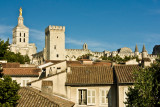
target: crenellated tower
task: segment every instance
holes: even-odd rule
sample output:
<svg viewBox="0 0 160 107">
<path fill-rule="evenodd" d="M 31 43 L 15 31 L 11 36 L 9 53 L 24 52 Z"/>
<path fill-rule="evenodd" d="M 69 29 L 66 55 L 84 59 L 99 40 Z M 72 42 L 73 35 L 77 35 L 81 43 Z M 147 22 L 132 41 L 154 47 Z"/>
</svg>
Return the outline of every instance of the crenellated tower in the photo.
<svg viewBox="0 0 160 107">
<path fill-rule="evenodd" d="M 65 58 L 65 26 L 53 26 L 49 25 L 45 30 L 45 50 L 44 48 L 45 52 L 44 50 L 45 54 L 45 60 L 64 60 Z"/>
</svg>

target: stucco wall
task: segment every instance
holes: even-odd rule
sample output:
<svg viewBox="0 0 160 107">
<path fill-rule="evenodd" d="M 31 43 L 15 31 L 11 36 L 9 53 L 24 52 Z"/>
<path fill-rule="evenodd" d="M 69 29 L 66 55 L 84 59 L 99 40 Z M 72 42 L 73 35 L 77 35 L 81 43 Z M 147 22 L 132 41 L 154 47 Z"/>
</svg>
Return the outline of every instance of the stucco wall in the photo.
<svg viewBox="0 0 160 107">
<path fill-rule="evenodd" d="M 73 107 L 81 107 L 86 105 L 80 105 L 78 103 L 78 89 L 84 89 L 91 90 L 89 89 L 93 90 L 91 89 L 95 90 L 96 94 L 96 96 L 95 101 L 96 101 L 95 105 L 87 105 L 89 107 L 89 106 L 92 107 L 116 107 L 116 93 L 115 86 L 91 86 L 87 87 L 70 87 L 70 93 L 69 91 L 70 97 L 69 99 L 74 102 L 75 102 L 75 106 Z M 111 90 L 111 101 L 110 99 L 111 103 L 111 106 L 105 105 L 102 106 L 100 103 L 100 90 L 102 89 Z"/>
</svg>

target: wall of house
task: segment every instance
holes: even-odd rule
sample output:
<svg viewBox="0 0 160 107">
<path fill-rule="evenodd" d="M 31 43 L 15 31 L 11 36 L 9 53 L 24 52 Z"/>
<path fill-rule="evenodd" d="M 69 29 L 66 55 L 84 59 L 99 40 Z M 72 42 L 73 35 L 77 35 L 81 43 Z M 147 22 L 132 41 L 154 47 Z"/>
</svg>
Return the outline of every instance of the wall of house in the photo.
<svg viewBox="0 0 160 107">
<path fill-rule="evenodd" d="M 63 73 L 59 73 L 53 76 L 46 78 L 45 78 L 42 80 L 37 81 L 32 83 L 31 86 L 31 87 L 41 90 L 42 86 L 42 81 L 52 81 L 53 83 L 53 91 L 52 89 L 53 94 L 59 95 L 63 97 L 67 97 L 67 89 L 65 85 L 66 79 L 66 72 L 61 72 Z"/>
<path fill-rule="evenodd" d="M 55 74 L 59 72 L 67 70 L 66 69 L 66 65 L 67 67 L 66 62 L 67 61 L 65 61 L 48 67 L 46 67 L 46 76 Z"/>
<path fill-rule="evenodd" d="M 38 79 L 38 77 L 12 77 L 12 80 L 16 80 L 18 84 L 20 84 L 21 87 L 23 87 L 23 80 L 25 80 L 25 86 L 28 86 L 26 85 L 27 81 L 30 82 Z"/>
<path fill-rule="evenodd" d="M 87 91 L 90 90 L 95 90 L 95 104 L 92 105 L 91 103 L 91 105 L 87 104 L 88 107 L 90 106 L 91 107 L 116 107 L 116 93 L 115 86 L 90 86 L 86 87 L 68 87 L 69 90 L 67 95 L 70 95 L 70 97 L 68 96 L 69 99 L 75 103 L 75 106 L 73 107 L 82 107 L 82 105 L 79 105 L 79 99 L 78 101 L 79 96 L 78 93 L 79 95 L 78 90 L 81 89 L 87 89 Z M 111 94 L 109 101 L 109 103 L 105 105 L 101 105 L 100 101 L 101 103 L 100 90 L 102 89 L 109 90 L 111 92 L 110 96 Z"/>
<path fill-rule="evenodd" d="M 117 107 L 126 107 L 124 103 L 125 102 L 127 97 L 125 93 L 126 92 L 128 92 L 128 86 L 127 85 L 125 86 L 119 86 L 118 88 L 119 92 L 117 98 L 118 96 L 119 101 L 118 99 L 117 102 L 119 106 Z"/>
</svg>

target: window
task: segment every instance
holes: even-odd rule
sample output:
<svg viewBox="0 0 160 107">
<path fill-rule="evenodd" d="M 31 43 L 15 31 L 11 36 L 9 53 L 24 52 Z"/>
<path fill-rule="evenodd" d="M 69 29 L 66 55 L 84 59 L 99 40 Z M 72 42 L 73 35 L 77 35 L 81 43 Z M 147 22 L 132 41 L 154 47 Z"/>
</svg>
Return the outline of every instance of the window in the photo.
<svg viewBox="0 0 160 107">
<path fill-rule="evenodd" d="M 24 32 L 24 36 L 25 38 L 25 34 Z"/>
<path fill-rule="evenodd" d="M 58 39 L 58 36 L 57 37 Z"/>
<path fill-rule="evenodd" d="M 20 32 L 20 36 L 21 38 L 21 34 Z"/>
<path fill-rule="evenodd" d="M 57 55 L 57 59 L 59 57 L 58 53 Z"/>
<path fill-rule="evenodd" d="M 24 37 L 24 41 L 25 43 L 25 39 Z"/>
<path fill-rule="evenodd" d="M 22 83 L 23 84 L 20 86 L 24 87 L 28 85 L 26 84 L 30 81 L 28 80 L 23 80 Z"/>
<path fill-rule="evenodd" d="M 111 105 L 111 98 L 110 95 L 111 97 L 110 93 L 112 93 L 107 89 L 100 89 L 100 105 Z"/>
<path fill-rule="evenodd" d="M 56 49 L 56 45 L 54 45 L 54 49 Z"/>
<path fill-rule="evenodd" d="M 20 37 L 20 41 L 21 43 L 21 39 Z"/>
<path fill-rule="evenodd" d="M 87 105 L 87 90 L 85 89 L 79 89 L 78 91 L 79 97 L 78 101 L 79 99 L 78 103 L 79 101 L 79 105 Z"/>
<path fill-rule="evenodd" d="M 95 105 L 95 90 L 88 90 L 87 101 L 87 105 Z"/>
<path fill-rule="evenodd" d="M 93 90 L 81 89 L 79 89 L 78 92 L 79 98 L 78 99 L 79 105 L 95 105 L 95 97 L 96 95 L 95 90 L 91 89 Z"/>
</svg>

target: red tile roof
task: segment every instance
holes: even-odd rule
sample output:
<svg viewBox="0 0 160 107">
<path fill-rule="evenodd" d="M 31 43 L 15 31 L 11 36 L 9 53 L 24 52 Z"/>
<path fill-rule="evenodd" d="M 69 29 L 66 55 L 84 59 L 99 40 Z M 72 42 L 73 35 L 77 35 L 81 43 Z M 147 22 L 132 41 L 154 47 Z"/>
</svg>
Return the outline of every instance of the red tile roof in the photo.
<svg viewBox="0 0 160 107">
<path fill-rule="evenodd" d="M 16 76 L 20 77 L 18 76 L 26 77 L 30 76 L 31 77 L 38 77 L 39 75 L 38 71 L 39 72 L 42 71 L 38 68 L 31 68 L 23 67 L 25 68 L 20 67 L 22 68 L 3 68 L 3 72 L 1 72 L 5 75 L 9 75 L 13 77 L 18 77 Z"/>
<path fill-rule="evenodd" d="M 81 67 L 71 67 L 71 71 L 67 74 L 67 78 L 66 85 L 93 85 L 108 84 L 113 84 L 114 82 L 113 69 L 111 67 L 103 66 L 83 66 Z"/>
<path fill-rule="evenodd" d="M 135 70 L 139 70 L 141 68 L 137 65 L 120 65 L 118 66 L 114 66 L 115 71 L 117 79 L 117 82 L 120 83 L 134 83 L 133 74 L 133 73 Z"/>
<path fill-rule="evenodd" d="M 2 63 L 3 68 L 19 68 L 20 67 L 20 63 Z"/>
<path fill-rule="evenodd" d="M 60 97 L 50 94 L 42 93 L 41 91 L 28 87 L 24 87 L 22 88 L 18 91 L 19 96 L 20 95 L 21 96 L 19 100 L 18 99 L 18 103 L 17 107 L 73 107 L 74 105 L 74 103 L 68 100 L 60 98 Z"/>
</svg>

